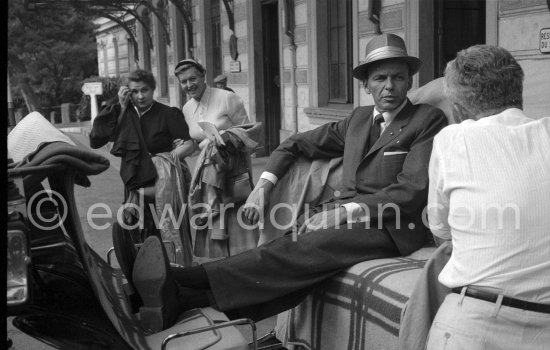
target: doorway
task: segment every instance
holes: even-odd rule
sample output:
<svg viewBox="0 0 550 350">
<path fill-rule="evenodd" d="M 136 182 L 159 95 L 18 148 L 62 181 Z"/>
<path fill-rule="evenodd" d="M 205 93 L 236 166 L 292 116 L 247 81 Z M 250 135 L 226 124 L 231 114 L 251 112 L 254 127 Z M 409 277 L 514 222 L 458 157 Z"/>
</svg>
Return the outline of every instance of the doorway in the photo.
<svg viewBox="0 0 550 350">
<path fill-rule="evenodd" d="M 434 7 L 436 17 L 434 42 L 435 46 L 435 51 L 434 74 L 435 78 L 442 76 L 447 63 L 456 57 L 457 52 L 470 46 L 477 44 L 485 44 L 486 40 L 486 0 L 435 0 Z"/>
<path fill-rule="evenodd" d="M 279 49 L 279 28 L 278 5 L 278 1 L 267 1 L 262 3 L 261 9 L 262 29 L 263 67 L 264 115 L 264 148 L 265 156 L 269 155 L 279 144 L 279 135 L 281 127 L 281 96 L 280 89 L 281 83 L 280 72 Z"/>
</svg>

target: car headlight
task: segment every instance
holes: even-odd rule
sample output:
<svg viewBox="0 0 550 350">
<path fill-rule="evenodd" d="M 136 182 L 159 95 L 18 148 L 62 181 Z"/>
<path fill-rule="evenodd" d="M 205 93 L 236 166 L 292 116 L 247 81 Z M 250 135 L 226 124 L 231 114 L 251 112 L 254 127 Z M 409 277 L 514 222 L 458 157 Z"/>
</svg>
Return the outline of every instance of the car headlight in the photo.
<svg viewBox="0 0 550 350">
<path fill-rule="evenodd" d="M 7 252 L 7 307 L 25 304 L 29 299 L 29 269 L 30 265 L 29 248 L 26 233 L 22 230 L 14 229 L 7 232 L 8 247 Z"/>
<path fill-rule="evenodd" d="M 26 203 L 24 195 L 23 181 L 21 177 L 9 177 L 8 182 L 8 198 L 7 255 L 7 306 L 11 307 L 23 305 L 30 299 L 30 247 L 27 227 L 24 223 L 26 220 Z"/>
</svg>

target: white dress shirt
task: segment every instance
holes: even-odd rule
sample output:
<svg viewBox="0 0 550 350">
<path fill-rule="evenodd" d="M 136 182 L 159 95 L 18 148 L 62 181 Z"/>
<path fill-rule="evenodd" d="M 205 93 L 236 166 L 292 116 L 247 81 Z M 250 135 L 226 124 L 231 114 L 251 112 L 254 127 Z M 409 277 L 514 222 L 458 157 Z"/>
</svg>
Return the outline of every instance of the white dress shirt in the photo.
<svg viewBox="0 0 550 350">
<path fill-rule="evenodd" d="M 498 294 L 541 303 L 550 303 L 550 193 L 550 118 L 535 120 L 526 117 L 521 110 L 512 108 L 495 115 L 475 121 L 469 120 L 445 128 L 435 137 L 429 169 L 430 184 L 429 188 L 428 213 L 430 228 L 434 235 L 443 239 L 452 239 L 453 249 L 451 258 L 439 276 L 440 282 L 450 288 L 472 285 Z"/>
<path fill-rule="evenodd" d="M 204 132 L 197 122 L 202 121 L 207 121 L 213 124 L 221 131 L 229 128 L 233 126 L 241 125 L 250 122 L 242 100 L 239 96 L 226 90 L 206 86 L 205 90 L 200 100 L 191 99 L 183 106 L 182 111 L 189 128 L 189 133 L 191 138 L 199 142 L 203 141 L 206 137 Z"/>
</svg>

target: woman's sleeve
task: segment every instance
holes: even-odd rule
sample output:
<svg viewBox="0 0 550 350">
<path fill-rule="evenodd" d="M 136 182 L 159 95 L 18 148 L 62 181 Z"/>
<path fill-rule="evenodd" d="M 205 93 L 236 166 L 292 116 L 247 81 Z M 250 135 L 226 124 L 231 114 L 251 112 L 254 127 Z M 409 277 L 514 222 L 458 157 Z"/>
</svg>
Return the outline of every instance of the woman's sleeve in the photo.
<svg viewBox="0 0 550 350">
<path fill-rule="evenodd" d="M 171 109 L 171 113 L 168 114 L 167 124 L 168 128 L 173 140 L 177 139 L 188 140 L 190 139 L 189 128 L 186 122 L 183 114 L 181 110 L 177 108 L 173 107 Z"/>
<path fill-rule="evenodd" d="M 89 136 L 90 146 L 91 148 L 96 149 L 101 147 L 110 141 L 115 141 L 118 130 L 117 125 L 117 120 L 120 113 L 120 105 L 115 104 L 104 107 L 94 119 L 93 122 L 92 129 Z"/>
</svg>

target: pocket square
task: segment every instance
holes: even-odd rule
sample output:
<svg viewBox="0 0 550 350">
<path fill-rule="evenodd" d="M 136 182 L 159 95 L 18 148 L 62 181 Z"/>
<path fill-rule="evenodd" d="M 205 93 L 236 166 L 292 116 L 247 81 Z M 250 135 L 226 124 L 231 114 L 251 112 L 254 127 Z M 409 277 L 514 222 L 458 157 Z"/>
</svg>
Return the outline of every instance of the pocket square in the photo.
<svg viewBox="0 0 550 350">
<path fill-rule="evenodd" d="M 392 151 L 388 152 L 384 152 L 384 154 L 382 155 L 387 156 L 403 154 L 407 154 L 409 152 L 405 151 Z"/>
</svg>

